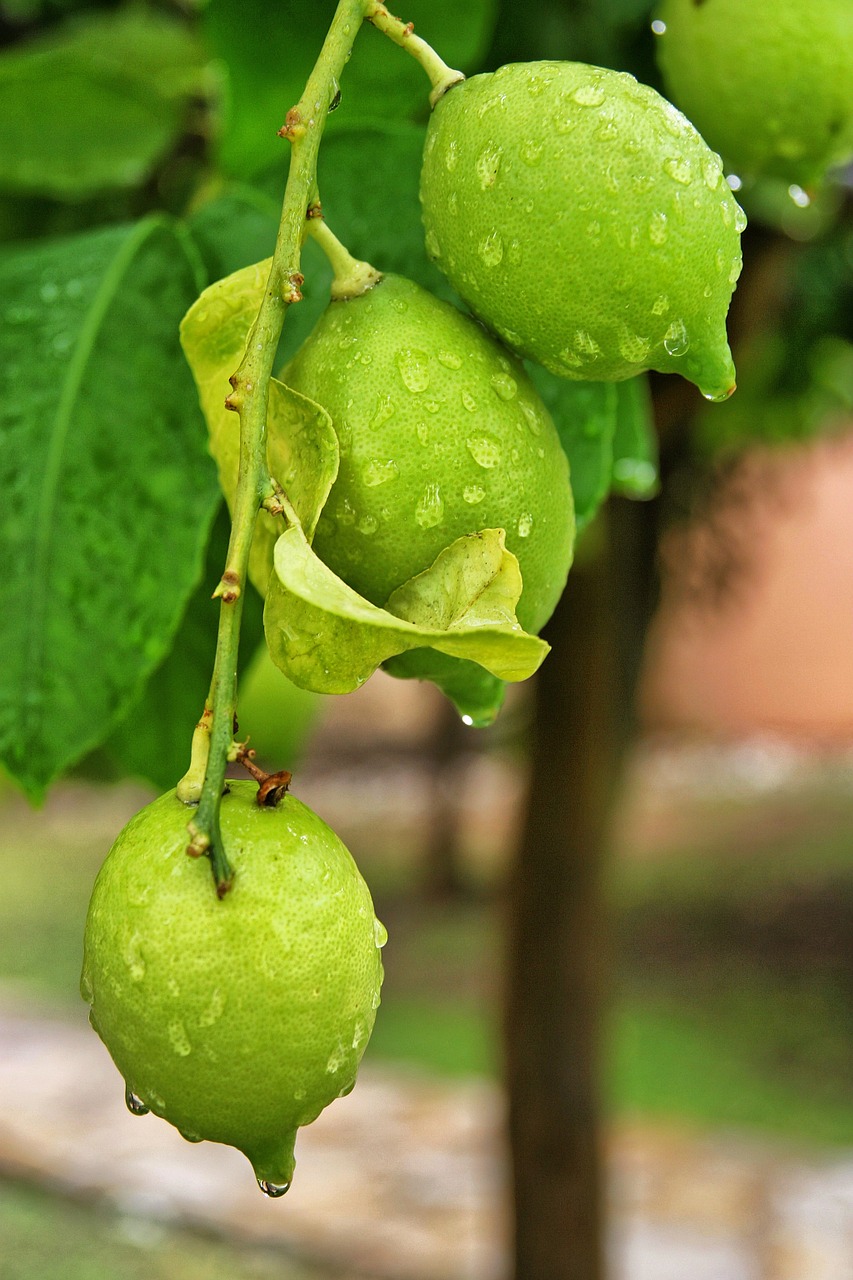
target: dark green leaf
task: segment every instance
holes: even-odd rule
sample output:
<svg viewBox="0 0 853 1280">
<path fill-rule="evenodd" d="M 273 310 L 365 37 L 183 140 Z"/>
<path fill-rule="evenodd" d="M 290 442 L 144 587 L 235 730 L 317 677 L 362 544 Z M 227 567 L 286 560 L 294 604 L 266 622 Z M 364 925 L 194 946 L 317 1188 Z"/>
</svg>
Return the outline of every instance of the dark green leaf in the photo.
<svg viewBox="0 0 853 1280">
<path fill-rule="evenodd" d="M 211 281 L 219 280 L 253 263 L 269 258 L 273 253 L 281 209 L 281 198 L 276 200 L 261 190 L 236 184 L 199 206 L 188 218 L 188 227 L 197 244 Z"/>
<path fill-rule="evenodd" d="M 614 458 L 613 447 L 617 418 L 618 394 L 614 383 L 588 383 L 559 378 L 537 365 L 529 364 L 528 371 L 553 418 L 570 464 L 570 477 L 575 504 L 576 524 L 578 534 L 587 526 L 610 491 Z"/>
<path fill-rule="evenodd" d="M 187 239 L 162 219 L 150 219 L 133 227 L 119 227 L 0 254 L 0 295 L 4 299 L 0 354 L 6 384 L 0 414 L 4 446 L 0 460 L 0 531 L 5 577 L 0 684 L 0 751 L 9 768 L 31 794 L 38 795 L 59 772 L 103 740 L 166 653 L 198 573 L 218 490 L 193 383 L 178 343 L 178 321 L 198 290 L 200 267 Z"/>
<path fill-rule="evenodd" d="M 78 200 L 109 190 L 136 186 L 145 179 L 181 131 L 186 95 L 200 87 L 201 52 L 182 24 L 149 11 L 132 9 L 69 24 L 58 36 L 42 37 L 0 56 L 0 186 L 7 191 Z"/>
<path fill-rule="evenodd" d="M 228 107 L 221 145 L 221 160 L 227 171 L 242 177 L 254 175 L 281 156 L 284 144 L 275 135 L 289 108 L 299 101 L 335 11 L 335 0 L 318 0 L 311 6 L 299 0 L 282 0 L 273 13 L 266 0 L 211 0 L 204 12 L 204 25 L 212 50 L 227 64 L 230 87 Z M 342 103 L 329 122 L 331 129 L 410 118 L 416 113 L 427 116 L 430 83 L 414 59 L 370 27 L 360 33 L 342 81 Z M 496 0 L 469 0 L 461 16 L 457 0 L 407 0 L 404 18 L 415 23 L 418 33 L 435 46 L 446 62 L 468 71 L 484 54 L 493 28 Z M 371 176 L 364 173 L 360 186 L 367 188 Z"/>
<path fill-rule="evenodd" d="M 642 376 L 616 384 L 617 400 L 617 413 L 613 447 L 612 491 L 625 497 L 641 499 L 654 497 L 659 489 L 658 452 L 651 398 L 647 378 Z"/>
<path fill-rule="evenodd" d="M 142 693 L 102 748 L 120 768 L 121 772 L 148 780 L 163 791 L 175 785 L 189 764 L 192 733 L 204 707 L 212 673 L 220 606 L 211 596 L 225 563 L 230 525 L 224 506 L 214 524 L 202 576 L 191 598 L 170 653 L 148 681 Z M 247 593 L 243 609 L 240 652 L 241 669 L 249 664 L 263 636 L 262 602 L 255 591 Z"/>
</svg>

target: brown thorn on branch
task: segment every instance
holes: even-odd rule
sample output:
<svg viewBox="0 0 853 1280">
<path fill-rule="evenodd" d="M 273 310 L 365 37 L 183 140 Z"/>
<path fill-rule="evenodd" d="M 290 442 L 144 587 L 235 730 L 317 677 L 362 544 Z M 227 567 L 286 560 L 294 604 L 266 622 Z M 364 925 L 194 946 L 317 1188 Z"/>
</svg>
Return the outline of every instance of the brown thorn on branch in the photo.
<svg viewBox="0 0 853 1280">
<path fill-rule="evenodd" d="M 277 132 L 277 136 L 293 141 L 296 138 L 304 135 L 306 131 L 305 127 L 302 123 L 301 113 L 294 107 L 287 112 L 285 122 Z"/>
<path fill-rule="evenodd" d="M 239 573 L 232 569 L 226 569 L 212 596 L 213 599 L 220 598 L 227 603 L 233 603 L 241 594 L 242 589 Z"/>
<path fill-rule="evenodd" d="M 410 22 L 405 25 L 402 33 L 405 38 L 414 34 L 415 28 L 414 22 Z"/>
<path fill-rule="evenodd" d="M 318 200 L 309 205 L 306 214 L 307 220 L 318 219 L 323 218 L 323 211 L 321 202 Z"/>
<path fill-rule="evenodd" d="M 210 849 L 211 841 L 209 835 L 200 831 L 193 821 L 186 826 L 192 840 L 186 849 L 186 854 L 191 857 L 196 858 L 206 855 Z"/>
<path fill-rule="evenodd" d="M 235 760 L 243 766 L 260 785 L 255 802 L 261 807 L 275 807 L 288 791 L 292 776 L 290 771 L 282 770 L 269 774 L 254 763 L 255 752 L 243 742 L 236 753 Z"/>
</svg>

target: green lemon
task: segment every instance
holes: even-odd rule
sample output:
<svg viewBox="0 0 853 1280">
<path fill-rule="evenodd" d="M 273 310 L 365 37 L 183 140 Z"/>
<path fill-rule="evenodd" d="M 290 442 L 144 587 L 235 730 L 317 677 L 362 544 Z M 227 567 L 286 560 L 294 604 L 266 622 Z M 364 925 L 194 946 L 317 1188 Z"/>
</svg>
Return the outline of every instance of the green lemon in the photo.
<svg viewBox="0 0 853 1280">
<path fill-rule="evenodd" d="M 370 894 L 342 841 L 310 810 L 289 794 L 273 809 L 255 804 L 256 784 L 231 781 L 221 807 L 222 832 L 236 874 L 232 889 L 221 902 L 214 892 L 208 860 L 187 857 L 189 809 L 171 791 L 142 810 L 121 832 L 97 877 L 87 918 L 81 992 L 91 1006 L 90 1019 L 126 1081 L 130 1109 L 152 1111 L 177 1127 L 186 1138 L 230 1144 L 247 1154 L 266 1193 L 279 1194 L 292 1180 L 296 1129 L 313 1121 L 326 1105 L 351 1089 L 374 1022 L 382 977 L 380 951 L 387 934 L 374 916 Z"/>
<path fill-rule="evenodd" d="M 665 26 L 658 43 L 658 59 L 669 91 L 707 139 L 742 176 L 770 175 L 805 186 L 819 179 L 828 168 L 853 157 L 853 3 L 849 0 L 703 0 L 663 0 L 657 17 Z"/>
<path fill-rule="evenodd" d="M 683 373 L 710 399 L 724 399 L 734 388 L 734 369 L 726 338 L 725 317 L 741 265 L 739 235 L 746 222 L 724 179 L 720 161 L 680 112 L 630 75 L 575 63 L 512 64 L 452 86 L 435 106 L 426 139 L 421 187 L 427 250 L 476 315 L 512 347 L 561 376 L 584 380 L 622 380 L 647 369 Z"/>
<path fill-rule="evenodd" d="M 519 361 L 497 344 L 477 323 L 408 280 L 390 274 L 368 291 L 352 299 L 332 302 L 282 376 L 287 384 L 320 404 L 329 412 L 341 444 L 340 470 L 317 526 L 313 549 L 336 574 L 372 603 L 382 606 L 397 587 L 430 566 L 441 551 L 457 538 L 487 528 L 504 528 L 507 548 L 518 558 L 524 585 L 517 616 L 524 629 L 535 633 L 545 624 L 563 590 L 572 556 L 574 521 L 567 461 L 551 418 Z"/>
</svg>

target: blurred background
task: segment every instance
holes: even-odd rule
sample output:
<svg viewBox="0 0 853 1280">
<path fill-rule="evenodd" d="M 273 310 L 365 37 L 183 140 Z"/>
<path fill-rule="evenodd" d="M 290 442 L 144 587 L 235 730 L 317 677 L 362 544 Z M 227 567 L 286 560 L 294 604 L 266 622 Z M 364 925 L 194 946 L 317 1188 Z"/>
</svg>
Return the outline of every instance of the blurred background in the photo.
<svg viewBox="0 0 853 1280">
<path fill-rule="evenodd" d="M 849 173 L 816 192 L 761 182 L 738 191 L 751 220 L 731 323 L 740 390 L 728 405 L 707 407 L 687 383 L 653 376 L 639 397 L 633 453 L 591 445 L 575 384 L 542 383 L 571 456 L 584 532 L 564 602 L 547 632 L 555 649 L 538 680 L 514 689 L 490 730 L 468 730 L 433 688 L 378 675 L 350 697 L 326 700 L 294 690 L 265 660 L 256 601 L 246 620 L 240 718 L 264 765 L 294 769 L 294 791 L 337 830 L 358 860 L 389 933 L 383 1002 L 358 1089 L 300 1137 L 298 1179 L 284 1203 L 264 1203 L 235 1152 L 188 1145 L 159 1122 L 127 1114 L 119 1078 L 87 1023 L 77 989 L 85 908 L 96 871 L 124 821 L 182 774 L 213 657 L 212 589 L 228 531 L 211 482 L 204 547 L 185 587 L 170 655 L 147 669 L 37 808 L 0 775 L 0 1274 L 11 1279 L 286 1277 L 291 1280 L 504 1280 L 660 1280 L 850 1280 L 853 1275 L 853 232 Z M 308 76 L 334 5 L 256 0 L 121 4 L 71 0 L 0 0 L 0 257 L 84 238 L 161 213 L 188 235 L 202 283 L 271 252 L 288 161 L 275 132 Z M 369 29 L 360 40 L 322 151 L 320 188 L 329 223 L 355 253 L 452 297 L 424 255 L 416 195 L 425 98 L 418 68 Z M 400 14 L 466 72 L 535 57 L 575 58 L 630 70 L 658 87 L 648 0 L 540 0 L 534 14 L 491 0 L 465 6 L 412 0 Z M 326 303 L 329 271 L 307 244 L 305 301 L 288 316 L 282 353 L 295 349 Z"/>
</svg>

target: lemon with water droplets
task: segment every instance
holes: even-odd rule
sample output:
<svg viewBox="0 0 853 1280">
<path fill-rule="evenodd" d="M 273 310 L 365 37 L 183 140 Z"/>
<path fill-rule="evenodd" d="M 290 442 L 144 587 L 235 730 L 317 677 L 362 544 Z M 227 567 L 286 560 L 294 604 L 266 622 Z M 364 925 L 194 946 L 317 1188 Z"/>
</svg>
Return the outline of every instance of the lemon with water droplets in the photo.
<svg viewBox="0 0 853 1280">
<path fill-rule="evenodd" d="M 220 807 L 223 837 L 236 873 L 232 889 L 220 902 L 215 893 L 208 860 L 187 857 L 187 824 L 194 812 L 169 792 L 145 808 L 120 833 L 97 878 L 86 922 L 82 993 L 91 1006 L 90 1019 L 127 1083 L 128 1105 L 138 1113 L 148 1109 L 172 1123 L 191 1141 L 204 1139 L 231 1145 L 246 1153 L 267 1193 L 277 1194 L 292 1180 L 296 1129 L 313 1121 L 328 1103 L 351 1089 L 376 1016 L 382 977 L 380 950 L 387 934 L 375 918 L 369 891 L 345 846 L 324 822 L 290 794 L 274 808 L 258 807 L 254 782 L 231 782 Z"/>
<path fill-rule="evenodd" d="M 340 470 L 317 526 L 313 546 L 320 558 L 342 579 L 371 602 L 382 607 L 396 588 L 428 567 L 457 538 L 487 528 L 504 528 L 507 548 L 517 557 L 524 584 L 517 617 L 525 630 L 536 632 L 546 623 L 564 587 L 572 556 L 574 523 L 567 461 L 551 418 L 519 361 L 491 338 L 476 322 L 407 279 L 389 274 L 360 296 L 332 302 L 282 376 L 287 384 L 323 406 L 330 415 L 341 445 Z"/>
<path fill-rule="evenodd" d="M 576 63 L 542 62 L 510 65 L 452 86 L 435 105 L 426 139 L 420 190 L 428 251 L 473 312 L 509 345 L 561 376 L 583 380 L 621 380 L 647 369 L 683 373 L 710 398 L 725 398 L 734 388 L 734 369 L 724 329 L 727 310 L 741 266 L 740 233 L 746 222 L 724 179 L 720 161 L 678 109 L 629 75 Z"/>
<path fill-rule="evenodd" d="M 827 168 L 853 158 L 853 2 L 847 0 L 669 0 L 663 0 L 657 18 L 665 25 L 658 42 L 658 58 L 669 92 L 716 149 L 742 177 L 765 175 L 780 177 L 789 183 L 807 185 L 820 179 Z"/>
</svg>

